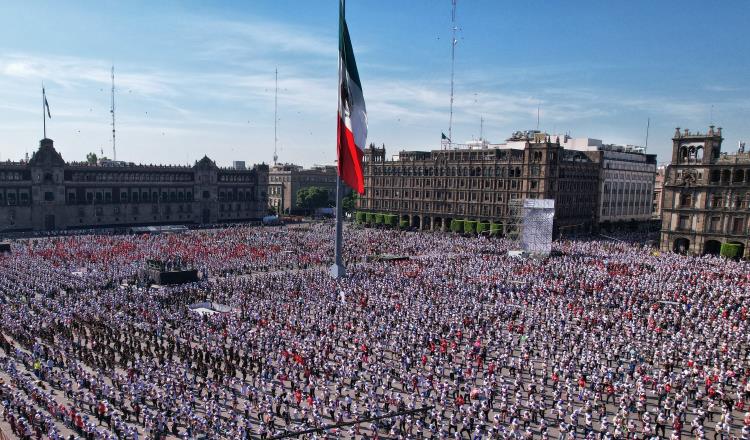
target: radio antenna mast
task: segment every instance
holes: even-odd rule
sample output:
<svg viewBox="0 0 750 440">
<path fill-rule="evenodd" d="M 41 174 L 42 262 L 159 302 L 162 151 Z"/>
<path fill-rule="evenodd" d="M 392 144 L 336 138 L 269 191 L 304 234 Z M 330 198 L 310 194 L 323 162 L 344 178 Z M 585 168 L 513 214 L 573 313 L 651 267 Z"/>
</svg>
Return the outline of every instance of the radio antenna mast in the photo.
<svg viewBox="0 0 750 440">
<path fill-rule="evenodd" d="M 647 126 L 645 144 L 644 151 L 647 151 L 648 145 L 649 136 L 650 126 L 650 116 L 647 120 Z"/>
<path fill-rule="evenodd" d="M 538 104 L 537 111 L 537 123 L 536 130 L 539 131 L 540 123 L 540 114 L 541 100 Z M 554 130 L 553 131 L 554 133 Z"/>
<path fill-rule="evenodd" d="M 116 138 L 115 133 L 116 135 L 115 124 L 115 93 L 114 70 L 114 65 L 112 65 L 111 72 L 111 79 L 112 83 L 111 90 L 111 110 L 110 110 L 112 117 L 112 138 L 113 160 L 115 161 L 117 160 L 116 151 Z"/>
<path fill-rule="evenodd" d="M 452 0 L 452 10 L 451 15 L 452 25 L 451 54 L 451 73 L 450 96 L 450 113 L 448 133 L 448 145 L 451 146 L 452 142 L 452 123 L 453 115 L 454 93 L 454 79 L 455 57 L 455 48 L 457 44 L 456 34 L 457 30 L 456 21 L 456 12 L 457 0 Z"/>
<path fill-rule="evenodd" d="M 277 134 L 277 126 L 278 118 L 277 114 L 278 94 L 278 70 L 276 67 L 275 72 L 275 86 L 274 109 L 274 149 L 273 162 L 275 166 L 278 160 L 277 149 L 277 143 L 278 139 Z"/>
</svg>

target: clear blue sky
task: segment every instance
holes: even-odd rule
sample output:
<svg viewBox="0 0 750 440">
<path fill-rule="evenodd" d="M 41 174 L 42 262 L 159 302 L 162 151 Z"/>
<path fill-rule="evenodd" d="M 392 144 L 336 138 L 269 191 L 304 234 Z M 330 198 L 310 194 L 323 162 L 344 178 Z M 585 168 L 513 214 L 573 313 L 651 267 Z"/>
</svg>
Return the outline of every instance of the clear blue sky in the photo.
<svg viewBox="0 0 750 440">
<path fill-rule="evenodd" d="M 67 160 L 82 160 L 87 152 L 103 150 L 110 157 L 109 67 L 116 64 L 118 159 L 140 162 L 191 163 L 206 154 L 224 165 L 235 159 L 253 163 L 273 160 L 273 68 L 279 68 L 279 159 L 308 165 L 334 161 L 337 58 L 337 1 L 99 1 L 70 2 L 4 1 L 0 7 L 0 161 L 34 151 L 42 134 L 40 85 L 44 80 L 53 117 L 47 131 Z M 644 144 L 647 117 L 651 117 L 650 151 L 667 161 L 674 127 L 705 130 L 711 120 L 725 129 L 725 151 L 734 151 L 738 140 L 750 140 L 750 0 L 728 0 L 714 3 L 694 1 L 501 1 L 459 0 L 454 141 L 464 141 L 479 135 L 480 116 L 484 118 L 484 136 L 499 143 L 513 131 L 536 127 L 537 105 L 541 103 L 541 130 L 603 139 L 613 143 Z M 450 0 L 348 1 L 347 14 L 369 114 L 369 141 L 386 145 L 389 150 L 439 148 L 440 133 L 448 130 L 450 27 Z"/>
</svg>

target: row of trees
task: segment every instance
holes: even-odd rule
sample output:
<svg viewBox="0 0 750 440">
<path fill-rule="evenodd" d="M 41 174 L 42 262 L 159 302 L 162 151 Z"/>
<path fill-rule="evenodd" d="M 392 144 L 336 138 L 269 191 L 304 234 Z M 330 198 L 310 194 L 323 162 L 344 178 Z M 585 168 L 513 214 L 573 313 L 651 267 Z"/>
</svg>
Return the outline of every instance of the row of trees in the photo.
<svg viewBox="0 0 750 440">
<path fill-rule="evenodd" d="M 324 188 L 315 186 L 304 188 L 297 191 L 296 198 L 296 204 L 299 209 L 309 212 L 314 211 L 319 208 L 335 207 L 335 194 L 333 201 L 329 196 L 328 190 Z M 354 212 L 357 198 L 356 194 L 353 193 L 343 198 L 342 202 L 344 213 L 350 213 Z"/>
<path fill-rule="evenodd" d="M 296 196 L 296 210 L 312 213 L 319 208 L 324 208 L 335 207 L 335 194 L 332 200 L 327 189 L 322 187 L 312 186 L 298 190 Z M 356 205 L 357 194 L 352 193 L 343 198 L 343 209 L 345 214 L 353 213 Z M 278 215 L 276 207 L 271 206 L 268 211 Z M 287 209 L 282 213 L 289 214 L 289 210 Z"/>
<path fill-rule="evenodd" d="M 407 220 L 399 220 L 398 215 L 393 214 L 357 212 L 354 217 L 357 224 L 376 225 L 385 225 L 385 226 L 405 228 L 409 226 Z"/>
<path fill-rule="evenodd" d="M 318 208 L 331 207 L 332 205 L 327 190 L 323 188 L 312 186 L 314 187 L 309 187 L 298 190 L 296 196 L 296 205 L 301 209 L 308 211 L 313 211 Z"/>
<path fill-rule="evenodd" d="M 492 236 L 497 236 L 502 235 L 503 227 L 502 223 L 487 222 L 483 222 L 471 220 L 452 219 L 450 225 L 450 230 L 453 232 L 469 234 L 488 234 Z"/>
</svg>

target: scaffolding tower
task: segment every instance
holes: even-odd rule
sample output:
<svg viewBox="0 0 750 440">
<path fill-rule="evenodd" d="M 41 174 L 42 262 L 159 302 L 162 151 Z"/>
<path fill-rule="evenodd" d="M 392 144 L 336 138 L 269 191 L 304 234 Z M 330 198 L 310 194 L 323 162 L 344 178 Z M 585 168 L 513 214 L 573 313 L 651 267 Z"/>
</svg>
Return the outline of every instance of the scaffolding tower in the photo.
<svg viewBox="0 0 750 440">
<path fill-rule="evenodd" d="M 553 199 L 513 199 L 508 202 L 508 219 L 506 223 L 505 235 L 510 240 L 515 242 L 514 249 L 522 250 L 525 254 L 539 256 L 548 256 L 551 251 L 552 238 L 554 222 L 555 206 Z"/>
<path fill-rule="evenodd" d="M 506 238 L 517 243 L 520 239 L 523 220 L 523 204 L 525 199 L 512 199 L 508 201 L 508 213 L 504 234 Z M 520 249 L 520 244 L 518 244 L 516 249 Z"/>
</svg>

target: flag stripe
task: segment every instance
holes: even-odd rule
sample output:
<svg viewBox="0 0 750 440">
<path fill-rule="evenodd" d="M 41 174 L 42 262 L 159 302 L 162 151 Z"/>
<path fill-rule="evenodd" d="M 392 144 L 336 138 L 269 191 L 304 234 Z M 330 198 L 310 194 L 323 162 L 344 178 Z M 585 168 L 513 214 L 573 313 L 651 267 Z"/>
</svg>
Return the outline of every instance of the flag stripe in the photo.
<svg viewBox="0 0 750 440">
<path fill-rule="evenodd" d="M 338 156 L 338 167 L 339 175 L 345 183 L 360 194 L 364 194 L 364 181 L 362 171 L 362 163 L 361 165 L 363 151 L 355 144 L 353 132 L 347 127 L 343 117 L 338 117 L 338 137 L 339 143 Z"/>
<path fill-rule="evenodd" d="M 347 24 L 344 18 L 342 16 L 343 26 L 343 44 L 340 44 L 340 50 L 345 61 L 345 65 L 350 78 L 361 90 L 361 84 L 351 42 Z"/>
</svg>

